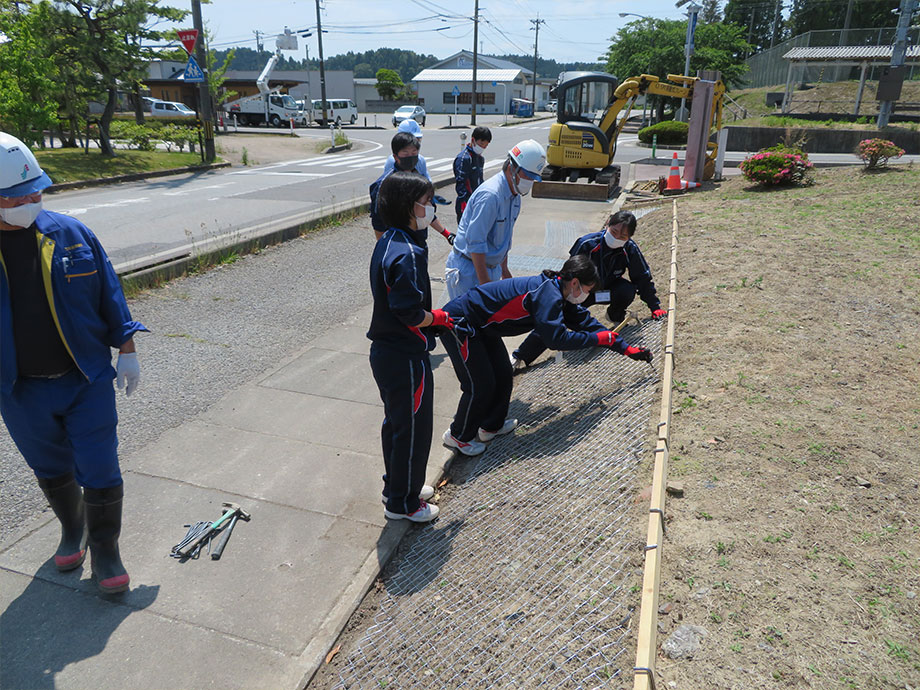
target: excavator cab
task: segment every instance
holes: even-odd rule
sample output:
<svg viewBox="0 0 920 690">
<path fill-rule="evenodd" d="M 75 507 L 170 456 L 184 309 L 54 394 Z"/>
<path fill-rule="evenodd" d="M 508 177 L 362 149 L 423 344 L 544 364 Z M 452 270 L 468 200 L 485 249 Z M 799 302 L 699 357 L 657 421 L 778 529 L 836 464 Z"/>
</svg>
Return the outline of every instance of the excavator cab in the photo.
<svg viewBox="0 0 920 690">
<path fill-rule="evenodd" d="M 580 176 L 586 176 L 592 181 L 607 183 L 612 175 L 618 174 L 618 169 L 610 165 L 616 146 L 616 115 L 620 108 L 613 108 L 616 101 L 614 94 L 619 84 L 618 78 L 606 72 L 563 72 L 549 94 L 557 100 L 557 122 L 551 126 L 547 151 L 547 168 L 543 174 L 544 179 L 558 180 L 567 178 L 573 181 Z"/>
</svg>

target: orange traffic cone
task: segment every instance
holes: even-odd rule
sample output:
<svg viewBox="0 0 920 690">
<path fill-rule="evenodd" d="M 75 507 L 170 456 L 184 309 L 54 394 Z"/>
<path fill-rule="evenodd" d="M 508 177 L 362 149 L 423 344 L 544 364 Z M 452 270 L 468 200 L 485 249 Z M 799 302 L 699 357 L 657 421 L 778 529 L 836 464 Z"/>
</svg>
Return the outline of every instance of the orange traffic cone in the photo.
<svg viewBox="0 0 920 690">
<path fill-rule="evenodd" d="M 684 188 L 687 189 L 691 189 L 700 187 L 700 184 L 698 182 L 688 181 L 683 181 Z"/>
<path fill-rule="evenodd" d="M 668 191 L 678 191 L 682 190 L 682 181 L 680 175 L 678 156 L 676 150 L 673 154 L 672 163 L 669 173 L 666 189 Z"/>
</svg>

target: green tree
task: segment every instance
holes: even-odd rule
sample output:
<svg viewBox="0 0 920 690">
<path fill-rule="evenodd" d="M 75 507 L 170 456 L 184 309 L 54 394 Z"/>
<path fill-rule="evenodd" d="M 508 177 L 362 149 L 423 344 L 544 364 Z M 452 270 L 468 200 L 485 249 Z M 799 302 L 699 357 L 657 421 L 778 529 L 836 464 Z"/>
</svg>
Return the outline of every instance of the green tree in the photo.
<svg viewBox="0 0 920 690">
<path fill-rule="evenodd" d="M 0 127 L 16 136 L 27 144 L 44 143 L 44 131 L 57 124 L 57 105 L 54 99 L 56 68 L 52 57 L 47 29 L 47 6 L 39 6 L 33 11 L 21 14 L 4 2 L 0 7 L 0 30 L 9 40 L 0 46 Z"/>
<path fill-rule="evenodd" d="M 810 31 L 843 29 L 848 2 L 814 2 L 814 0 L 793 0 L 789 21 L 793 36 Z M 899 8 L 899 0 L 854 0 L 849 28 L 880 28 L 893 26 L 896 22 L 895 16 L 891 12 Z M 852 45 L 856 42 L 848 37 L 844 42 L 848 45 Z M 836 45 L 838 41 L 831 38 L 829 45 Z M 874 44 L 878 37 L 873 37 L 870 42 Z M 883 36 L 883 41 L 892 39 Z"/>
<path fill-rule="evenodd" d="M 156 54 L 149 44 L 162 38 L 164 33 L 153 28 L 158 22 L 180 22 L 189 12 L 159 5 L 159 0 L 55 0 L 62 35 L 77 59 L 92 71 L 95 92 L 106 101 L 99 121 L 100 151 L 103 156 L 114 156 L 109 136 L 109 129 L 117 103 L 119 89 L 133 90 L 146 74 L 146 65 Z"/>
<path fill-rule="evenodd" d="M 687 25 L 686 21 L 648 18 L 631 22 L 619 30 L 606 56 L 608 72 L 618 75 L 622 79 L 646 73 L 665 79 L 668 73 L 681 74 L 684 68 L 684 49 Z M 742 56 L 749 47 L 741 35 L 741 29 L 733 25 L 719 23 L 715 24 L 698 24 L 695 36 L 695 51 L 690 62 L 690 74 L 696 74 L 696 70 L 719 70 L 723 80 L 728 86 L 741 83 L 743 75 L 747 69 Z M 674 100 L 651 95 L 649 101 L 658 112 L 658 118 L 663 119 L 664 104 Z"/>
<path fill-rule="evenodd" d="M 758 52 L 770 47 L 772 33 L 776 7 L 761 0 L 728 0 L 724 9 L 725 22 L 736 25 L 742 29 L 742 34 L 751 45 L 750 52 Z"/>
<path fill-rule="evenodd" d="M 699 22 L 705 24 L 710 24 L 722 22 L 722 14 L 720 8 L 720 0 L 702 0 L 701 4 L 702 8 L 699 15 Z"/>
<path fill-rule="evenodd" d="M 376 72 L 377 84 L 376 88 L 380 97 L 384 100 L 395 100 L 404 90 L 405 86 L 398 73 L 394 70 L 385 68 L 381 68 Z"/>
</svg>

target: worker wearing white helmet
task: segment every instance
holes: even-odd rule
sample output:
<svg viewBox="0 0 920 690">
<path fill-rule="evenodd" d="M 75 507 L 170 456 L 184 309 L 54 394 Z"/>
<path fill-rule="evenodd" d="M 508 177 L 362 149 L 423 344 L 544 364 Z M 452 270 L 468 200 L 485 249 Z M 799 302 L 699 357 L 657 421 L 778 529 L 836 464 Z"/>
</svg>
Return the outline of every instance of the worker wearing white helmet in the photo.
<svg viewBox="0 0 920 690">
<path fill-rule="evenodd" d="M 53 562 L 59 571 L 76 570 L 83 562 L 89 545 L 93 575 L 103 593 L 126 591 L 130 580 L 118 553 L 123 486 L 117 455 L 117 419 L 113 378 L 131 395 L 140 377 L 133 336 L 147 328 L 132 319 L 116 273 L 94 234 L 76 219 L 42 209 L 42 192 L 52 184 L 25 143 L 0 131 L 0 413 L 11 437 L 34 473 L 62 528 L 62 537 Z M 119 348 L 116 370 L 111 365 L 111 348 Z"/>
<path fill-rule="evenodd" d="M 452 252 L 448 256 L 446 264 L 446 285 L 450 299 L 456 299 L 477 285 L 511 277 L 507 262 L 512 240 L 513 228 L 521 209 L 521 197 L 527 195 L 535 181 L 539 181 L 546 162 L 545 149 L 535 140 L 525 140 L 514 146 L 509 152 L 500 172 L 479 186 L 470 197 L 460 221 Z"/>
</svg>

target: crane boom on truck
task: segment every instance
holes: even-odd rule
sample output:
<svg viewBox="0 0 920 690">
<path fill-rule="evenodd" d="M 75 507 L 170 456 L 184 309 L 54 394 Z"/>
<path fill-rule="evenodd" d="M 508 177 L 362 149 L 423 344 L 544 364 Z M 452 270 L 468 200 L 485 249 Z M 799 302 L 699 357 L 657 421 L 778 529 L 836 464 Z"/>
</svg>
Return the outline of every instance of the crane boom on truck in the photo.
<svg viewBox="0 0 920 690">
<path fill-rule="evenodd" d="M 611 74 L 594 72 L 571 72 L 560 74 L 559 79 L 549 94 L 557 99 L 557 122 L 551 126 L 547 150 L 547 165 L 543 173 L 543 179 L 576 181 L 580 177 L 587 177 L 590 181 L 607 184 L 619 177 L 619 166 L 612 165 L 618 138 L 638 97 L 650 95 L 658 95 L 691 100 L 697 77 L 668 74 L 667 79 L 675 83 L 667 83 L 656 76 L 644 74 L 621 81 Z M 725 87 L 721 80 L 715 83 L 708 131 L 721 129 L 722 103 Z M 711 178 L 717 153 L 717 142 L 708 142 L 703 179 Z"/>
<path fill-rule="evenodd" d="M 280 57 L 282 49 L 297 50 L 296 36 L 291 33 L 289 29 L 285 29 L 285 33 L 278 36 L 276 43 L 277 48 L 269 59 L 256 81 L 259 93 L 226 103 L 224 107 L 228 114 L 236 117 L 241 126 L 267 124 L 277 127 L 286 126 L 292 120 L 299 125 L 306 126 L 309 122 L 309 116 L 301 109 L 290 95 L 281 93 L 280 88 L 270 89 L 268 83 L 269 78 Z"/>
</svg>

